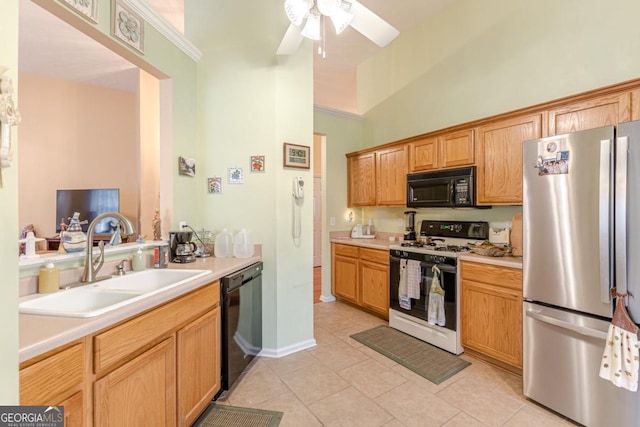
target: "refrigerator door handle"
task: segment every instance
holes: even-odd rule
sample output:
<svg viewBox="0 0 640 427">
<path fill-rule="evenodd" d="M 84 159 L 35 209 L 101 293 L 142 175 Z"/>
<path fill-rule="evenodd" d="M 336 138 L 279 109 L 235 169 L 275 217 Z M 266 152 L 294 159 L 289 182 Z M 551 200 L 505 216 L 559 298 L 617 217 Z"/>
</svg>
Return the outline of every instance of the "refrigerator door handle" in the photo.
<svg viewBox="0 0 640 427">
<path fill-rule="evenodd" d="M 611 303 L 610 294 L 610 248 L 609 244 L 610 238 L 610 216 L 611 196 L 610 192 L 611 184 L 611 140 L 608 139 L 600 141 L 600 148 L 599 211 L 599 247 L 600 269 L 600 294 L 601 302 L 607 304 Z"/>
<path fill-rule="evenodd" d="M 614 196 L 615 220 L 615 252 L 616 256 L 615 261 L 616 287 L 618 293 L 623 294 L 627 292 L 627 244 L 626 240 L 627 236 L 627 227 L 626 223 L 627 203 L 628 163 L 628 152 L 629 142 L 627 136 L 617 137 L 616 146 L 616 161 L 615 180 L 616 184 Z"/>
<path fill-rule="evenodd" d="M 538 310 L 527 309 L 526 314 L 527 316 L 539 321 L 573 331 L 584 336 L 605 340 L 607 339 L 607 333 L 601 331 L 578 325 L 543 314 Z"/>
</svg>

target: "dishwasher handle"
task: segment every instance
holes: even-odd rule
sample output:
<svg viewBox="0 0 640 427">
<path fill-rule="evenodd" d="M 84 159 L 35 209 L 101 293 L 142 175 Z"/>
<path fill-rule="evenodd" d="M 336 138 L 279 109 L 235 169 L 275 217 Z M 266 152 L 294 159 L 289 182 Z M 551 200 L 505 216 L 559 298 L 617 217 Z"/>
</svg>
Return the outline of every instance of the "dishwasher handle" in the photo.
<svg viewBox="0 0 640 427">
<path fill-rule="evenodd" d="M 232 275 L 223 277 L 222 282 L 224 288 L 227 294 L 232 292 L 249 282 L 261 277 L 263 268 L 263 262 L 258 262 L 244 269 L 234 273 Z"/>
</svg>

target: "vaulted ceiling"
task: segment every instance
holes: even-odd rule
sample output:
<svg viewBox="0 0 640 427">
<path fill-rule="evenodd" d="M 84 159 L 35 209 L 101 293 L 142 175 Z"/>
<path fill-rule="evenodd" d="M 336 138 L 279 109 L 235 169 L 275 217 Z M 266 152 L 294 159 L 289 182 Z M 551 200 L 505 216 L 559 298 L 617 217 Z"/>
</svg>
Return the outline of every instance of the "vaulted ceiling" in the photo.
<svg viewBox="0 0 640 427">
<path fill-rule="evenodd" d="M 20 0 L 20 55 L 19 62 L 21 71 L 96 84 L 133 90 L 130 83 L 135 67 L 110 51 L 51 15 L 29 0 Z M 356 70 L 359 64 L 382 49 L 350 27 L 337 37 L 332 31 L 326 30 L 326 59 L 316 55 L 314 59 L 314 105 L 353 113 L 357 113 L 356 84 Z M 360 0 L 361 3 L 403 33 L 422 23 L 456 0 Z M 182 33 L 184 25 L 184 0 L 146 0 L 152 6 Z"/>
</svg>

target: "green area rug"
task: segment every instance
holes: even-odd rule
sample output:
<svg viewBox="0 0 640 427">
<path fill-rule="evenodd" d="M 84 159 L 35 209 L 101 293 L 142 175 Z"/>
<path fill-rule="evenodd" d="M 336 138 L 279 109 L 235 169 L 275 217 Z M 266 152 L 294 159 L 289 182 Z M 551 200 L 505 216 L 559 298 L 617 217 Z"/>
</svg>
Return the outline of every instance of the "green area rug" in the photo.
<svg viewBox="0 0 640 427">
<path fill-rule="evenodd" d="M 380 326 L 350 336 L 356 340 L 436 384 L 439 384 L 471 364 L 467 361 L 418 339 L 387 326 Z"/>
<path fill-rule="evenodd" d="M 271 411 L 248 408 L 228 406 L 229 405 L 220 405 L 213 402 L 193 425 L 193 427 L 278 427 L 283 416 L 282 412 Z"/>
</svg>

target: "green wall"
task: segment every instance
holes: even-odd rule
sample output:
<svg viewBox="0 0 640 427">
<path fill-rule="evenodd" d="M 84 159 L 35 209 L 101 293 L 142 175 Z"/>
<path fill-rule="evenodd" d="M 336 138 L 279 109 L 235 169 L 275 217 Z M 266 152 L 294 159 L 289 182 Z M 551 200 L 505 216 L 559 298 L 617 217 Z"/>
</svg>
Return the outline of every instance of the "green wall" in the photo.
<svg viewBox="0 0 640 427">
<path fill-rule="evenodd" d="M 331 257 L 329 235 L 330 231 L 348 230 L 352 226 L 346 222 L 348 211 L 354 211 L 354 223 L 359 222 L 362 209 L 347 209 L 347 165 L 345 154 L 359 150 L 362 146 L 362 119 L 320 110 L 316 110 L 314 114 L 314 131 L 325 137 L 322 179 L 323 186 L 322 197 L 323 212 L 322 267 L 322 287 L 321 296 L 327 298 L 331 296 Z M 333 216 L 336 225 L 331 226 L 330 221 Z"/>
<path fill-rule="evenodd" d="M 197 225 L 218 232 L 225 228 L 235 233 L 244 227 L 251 232 L 255 242 L 261 244 L 264 264 L 263 287 L 263 311 L 264 355 L 277 356 L 313 344 L 312 192 L 313 177 L 310 169 L 284 169 L 283 164 L 283 143 L 288 142 L 311 147 L 313 134 L 312 64 L 311 43 L 305 43 L 295 56 L 276 57 L 275 51 L 287 25 L 280 0 L 257 2 L 249 9 L 245 3 L 227 0 L 193 0 L 186 3 L 185 23 L 186 35 L 204 54 L 198 65 L 198 99 L 197 118 L 198 139 L 197 194 L 198 218 Z M 307 195 L 299 211 L 302 227 L 301 238 L 292 238 L 292 222 L 298 208 L 293 206 L 292 185 L 294 176 L 302 176 L 308 186 Z M 206 177 L 222 176 L 223 194 L 207 194 Z M 250 155 L 266 155 L 265 172 L 250 172 Z M 244 184 L 228 184 L 228 170 L 232 167 L 243 168 Z"/>
<path fill-rule="evenodd" d="M 640 3 L 634 0 L 544 0 L 533 2 L 522 0 L 459 0 L 416 30 L 402 35 L 382 52 L 359 67 L 358 74 L 359 109 L 365 114 L 364 137 L 366 146 L 372 146 L 532 105 L 615 83 L 640 77 L 640 59 L 635 41 L 640 40 L 640 25 L 636 22 L 640 12 Z"/>
</svg>

